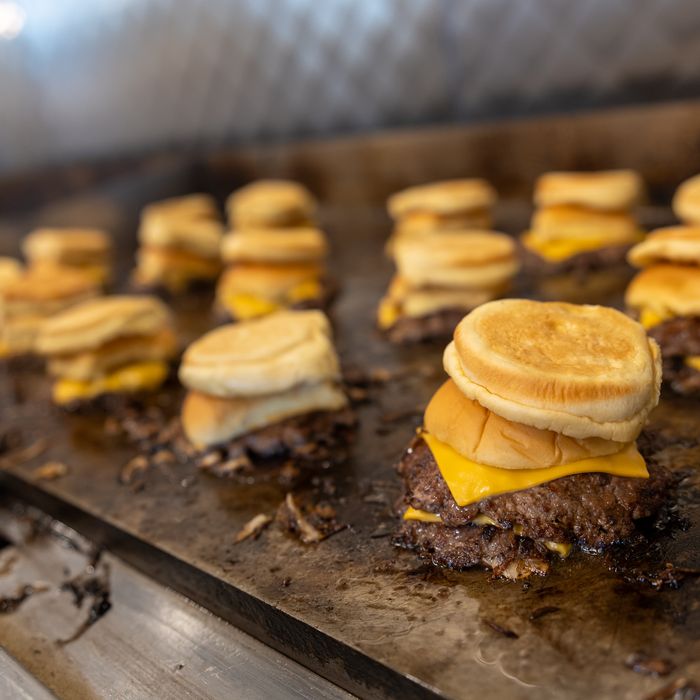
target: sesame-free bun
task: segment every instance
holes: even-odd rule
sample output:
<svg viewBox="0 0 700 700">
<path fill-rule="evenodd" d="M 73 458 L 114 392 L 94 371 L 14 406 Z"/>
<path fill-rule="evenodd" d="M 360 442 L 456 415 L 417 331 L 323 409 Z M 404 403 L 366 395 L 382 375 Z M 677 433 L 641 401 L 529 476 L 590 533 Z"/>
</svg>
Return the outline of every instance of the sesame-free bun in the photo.
<svg viewBox="0 0 700 700">
<path fill-rule="evenodd" d="M 475 209 L 448 215 L 424 211 L 410 212 L 397 221 L 395 229 L 395 235 L 419 235 L 436 231 L 445 231 L 459 229 L 488 230 L 492 225 L 492 217 L 489 209 Z"/>
<path fill-rule="evenodd" d="M 221 245 L 221 255 L 225 263 L 257 262 L 268 263 L 298 263 L 317 262 L 324 259 L 327 254 L 327 244 L 322 231 L 312 227 L 291 227 L 284 229 L 257 228 L 235 231 L 225 236 Z"/>
<path fill-rule="evenodd" d="M 673 211 L 680 220 L 686 223 L 693 224 L 700 224 L 700 175 L 697 175 L 685 181 L 678 188 L 674 196 L 672 204 Z"/>
<path fill-rule="evenodd" d="M 36 349 L 40 354 L 49 355 L 68 354 L 99 347 L 117 338 L 132 336 L 152 335 L 171 325 L 171 314 L 166 305 L 156 297 L 148 296 L 120 296 L 116 295 L 94 299 L 78 304 L 46 321 L 42 326 L 37 340 Z"/>
<path fill-rule="evenodd" d="M 30 314 L 50 314 L 70 304 L 90 298 L 99 293 L 99 284 L 88 275 L 74 268 L 48 264 L 26 269 L 24 273 L 7 284 L 3 292 L 3 298 L 6 313 L 12 311 L 13 315 Z"/>
<path fill-rule="evenodd" d="M 262 395 L 286 391 L 296 386 L 339 379 L 339 362 L 332 344 L 330 325 L 326 316 L 318 311 L 281 311 L 262 318 L 226 325 L 211 331 L 188 347 L 184 355 L 179 374 L 181 382 L 190 389 L 225 398 Z"/>
<path fill-rule="evenodd" d="M 229 294 L 244 294 L 271 300 L 284 300 L 290 290 L 303 283 L 318 280 L 322 273 L 320 266 L 311 263 L 282 265 L 272 264 L 244 264 L 236 265 L 226 270 L 222 275 L 217 286 L 217 298 L 224 300 Z"/>
<path fill-rule="evenodd" d="M 662 262 L 668 262 L 700 266 L 700 226 L 673 226 L 658 229 L 649 233 L 645 240 L 633 247 L 628 254 L 628 262 L 637 267 L 645 267 Z"/>
<path fill-rule="evenodd" d="M 162 217 L 174 220 L 183 219 L 189 220 L 202 219 L 218 219 L 219 215 L 218 209 L 214 198 L 206 194 L 197 193 L 183 196 L 170 198 L 154 202 L 148 205 L 142 210 L 141 217 L 142 222 L 158 219 Z"/>
<path fill-rule="evenodd" d="M 505 234 L 487 231 L 451 231 L 431 234 L 419 237 L 400 238 L 395 242 L 394 254 L 399 273 L 413 285 L 470 288 L 495 287 L 511 279 L 517 272 L 519 266 L 514 240 Z"/>
<path fill-rule="evenodd" d="M 627 307 L 634 310 L 647 309 L 663 315 L 669 314 L 673 316 L 700 316 L 700 267 L 696 267 L 667 264 L 658 264 L 647 268 L 638 273 L 627 288 L 625 299 Z"/>
<path fill-rule="evenodd" d="M 444 383 L 433 396 L 425 412 L 424 425 L 427 431 L 465 457 L 478 463 L 508 469 L 534 469 L 567 464 L 575 461 L 614 454 L 622 450 L 625 444 L 597 437 L 577 439 L 549 430 L 541 430 L 528 425 L 512 422 L 494 413 L 474 400 L 466 397 L 451 379 Z"/>
<path fill-rule="evenodd" d="M 546 303 L 520 299 L 493 301 L 477 308 L 460 322 L 444 355 L 445 369 L 463 393 L 503 418 L 544 430 L 550 430 L 576 438 L 598 437 L 619 442 L 630 442 L 637 437 L 648 415 L 658 402 L 661 377 L 661 360 L 657 343 L 647 337 L 642 326 L 620 312 L 607 307 L 579 305 L 555 302 Z"/>
<path fill-rule="evenodd" d="M 205 218 L 197 219 L 190 219 L 166 216 L 153 216 L 144 220 L 139 230 L 139 243 L 147 248 L 158 249 L 175 249 L 179 251 L 187 251 L 204 258 L 218 260 L 224 229 L 223 224 L 217 220 Z"/>
<path fill-rule="evenodd" d="M 0 292 L 13 282 L 21 277 L 23 270 L 21 263 L 17 260 L 15 258 L 0 256 Z"/>
<path fill-rule="evenodd" d="M 73 265 L 90 264 L 105 262 L 111 250 L 111 240 L 108 234 L 101 229 L 73 228 L 42 228 L 32 232 L 25 237 L 22 244 L 22 250 L 24 255 L 30 263 L 43 262 L 47 261 L 59 264 Z"/>
<path fill-rule="evenodd" d="M 537 206 L 576 205 L 596 209 L 611 211 L 627 209 L 636 204 L 641 197 L 643 184 L 639 174 L 631 170 L 610 170 L 594 172 L 552 172 L 541 175 L 535 186 L 534 201 Z"/>
<path fill-rule="evenodd" d="M 294 416 L 319 411 L 329 411 L 338 410 L 347 406 L 347 398 L 336 382 L 325 381 L 317 384 L 297 386 L 286 391 L 266 396 L 222 398 L 194 391 L 188 392 L 183 403 L 182 412 L 182 426 L 187 437 L 195 446 L 203 447 L 220 444 L 240 436 Z"/>
<path fill-rule="evenodd" d="M 270 180 L 259 180 L 241 188 L 229 196 L 226 206 L 231 223 L 234 228 L 290 226 L 305 224 L 312 219 L 317 205 L 310 192 L 302 185 L 293 181 L 268 179 Z"/>
<path fill-rule="evenodd" d="M 448 216 L 452 214 L 491 207 L 496 200 L 497 195 L 492 186 L 486 180 L 475 178 L 449 180 L 411 187 L 394 194 L 388 199 L 387 206 L 389 213 L 395 220 L 415 213 L 429 213 Z"/>
<path fill-rule="evenodd" d="M 538 209 L 533 215 L 531 229 L 540 241 L 551 241 L 565 239 L 575 240 L 604 239 L 606 244 L 613 245 L 638 240 L 639 228 L 633 216 L 623 211 L 603 211 L 571 205 L 553 205 Z"/>
</svg>

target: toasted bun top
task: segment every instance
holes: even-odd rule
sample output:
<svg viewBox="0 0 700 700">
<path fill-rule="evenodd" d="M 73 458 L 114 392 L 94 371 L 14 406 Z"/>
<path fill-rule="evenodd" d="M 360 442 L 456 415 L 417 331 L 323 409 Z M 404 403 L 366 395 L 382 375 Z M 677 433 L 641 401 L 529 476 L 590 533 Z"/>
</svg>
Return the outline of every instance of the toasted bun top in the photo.
<svg viewBox="0 0 700 700">
<path fill-rule="evenodd" d="M 76 305 L 52 317 L 42 325 L 37 342 L 37 353 L 52 355 L 74 353 L 100 346 L 118 337 L 155 334 L 171 324 L 171 314 L 166 305 L 154 296 L 109 296 L 89 300 Z"/>
<path fill-rule="evenodd" d="M 37 267 L 28 268 L 21 276 L 7 284 L 3 293 L 3 298 L 9 301 L 40 302 L 69 299 L 95 293 L 99 290 L 99 285 L 91 276 L 73 268 L 54 265 L 42 265 Z"/>
<path fill-rule="evenodd" d="M 619 442 L 630 442 L 637 437 L 649 413 L 658 403 L 661 375 L 660 355 L 657 344 L 647 337 L 642 326 L 618 311 L 605 307 L 510 299 L 487 303 L 468 314 L 456 328 L 453 342 L 447 347 L 444 357 L 445 369 L 465 395 L 508 420 L 578 438 L 598 437 Z"/>
<path fill-rule="evenodd" d="M 451 379 L 445 382 L 432 398 L 426 410 L 424 420 L 425 429 L 439 440 L 448 444 L 459 453 L 476 463 L 508 469 L 534 469 L 567 464 L 575 461 L 614 454 L 622 450 L 625 444 L 596 437 L 577 439 L 549 430 L 543 430 L 507 420 L 480 405 L 477 401 L 467 398 Z"/>
<path fill-rule="evenodd" d="M 235 293 L 249 294 L 268 299 L 273 299 L 284 295 L 298 285 L 310 281 L 318 280 L 323 273 L 319 265 L 310 263 L 282 264 L 238 264 L 228 269 L 222 274 L 217 287 L 217 294 L 221 295 Z"/>
<path fill-rule="evenodd" d="M 182 383 L 189 388 L 219 397 L 252 396 L 280 392 L 305 383 L 311 384 L 330 379 L 337 379 L 339 375 L 339 364 L 331 339 L 330 323 L 321 311 L 282 311 L 262 318 L 223 326 L 208 333 L 190 346 L 185 352 L 179 374 Z"/>
<path fill-rule="evenodd" d="M 540 241 L 569 239 L 582 240 L 602 238 L 612 244 L 634 240 L 638 234 L 639 227 L 633 216 L 626 212 L 617 212 L 596 210 L 572 205 L 555 205 L 540 208 L 533 213 L 531 229 Z"/>
<path fill-rule="evenodd" d="M 22 246 L 23 253 L 30 262 L 37 261 L 50 261 L 58 263 L 87 262 L 107 255 L 111 248 L 111 239 L 105 231 L 98 229 L 60 228 L 42 228 L 34 231 L 27 235 L 23 241 Z"/>
<path fill-rule="evenodd" d="M 610 211 L 628 208 L 636 204 L 641 196 L 643 185 L 640 175 L 633 170 L 612 170 L 595 172 L 552 172 L 542 175 L 538 180 L 535 187 L 534 200 L 538 206 L 547 206 L 569 204 Z"/>
<path fill-rule="evenodd" d="M 700 224 L 700 175 L 697 175 L 685 181 L 679 186 L 674 196 L 672 206 L 674 212 L 678 218 L 687 223 L 696 224 Z"/>
<path fill-rule="evenodd" d="M 141 216 L 142 222 L 152 218 L 166 217 L 172 219 L 219 219 L 219 214 L 216 202 L 210 195 L 197 193 L 183 196 L 170 198 L 154 202 L 143 208 Z"/>
<path fill-rule="evenodd" d="M 6 288 L 10 284 L 21 277 L 23 269 L 21 263 L 16 259 L 9 257 L 0 257 L 0 292 Z"/>
<path fill-rule="evenodd" d="M 241 188 L 231 194 L 227 201 L 227 210 L 232 221 L 236 226 L 263 224 L 267 222 L 274 223 L 279 217 L 283 220 L 287 217 L 311 217 L 316 207 L 315 200 L 309 191 L 301 184 L 285 180 L 263 179 L 252 183 Z"/>
<path fill-rule="evenodd" d="M 321 260 L 327 255 L 327 244 L 322 231 L 312 227 L 295 227 L 284 229 L 270 229 L 260 228 L 235 231 L 224 237 L 220 251 L 225 263 L 246 262 L 312 262 Z"/>
<path fill-rule="evenodd" d="M 658 229 L 651 232 L 646 239 L 631 249 L 628 254 L 628 261 L 637 267 L 645 267 L 660 262 L 673 262 L 700 266 L 700 226 L 674 226 Z"/>
<path fill-rule="evenodd" d="M 219 258 L 221 242 L 224 232 L 224 225 L 217 220 L 205 218 L 199 219 L 190 219 L 159 215 L 157 214 L 144 219 L 139 230 L 139 241 L 144 247 L 161 248 L 173 248 L 189 252 L 207 258 L 215 259 Z"/>
<path fill-rule="evenodd" d="M 497 196 L 495 191 L 489 183 L 482 179 L 473 178 L 449 180 L 411 187 L 392 195 L 387 202 L 387 207 L 390 215 L 396 219 L 411 213 L 423 212 L 448 215 L 459 212 L 485 208 L 492 206 L 496 200 Z"/>
<path fill-rule="evenodd" d="M 643 270 L 633 279 L 626 291 L 625 300 L 627 306 L 632 309 L 638 310 L 645 308 L 663 315 L 669 314 L 673 316 L 693 316 L 700 315 L 700 267 L 695 267 L 667 264 L 658 264 Z"/>
</svg>

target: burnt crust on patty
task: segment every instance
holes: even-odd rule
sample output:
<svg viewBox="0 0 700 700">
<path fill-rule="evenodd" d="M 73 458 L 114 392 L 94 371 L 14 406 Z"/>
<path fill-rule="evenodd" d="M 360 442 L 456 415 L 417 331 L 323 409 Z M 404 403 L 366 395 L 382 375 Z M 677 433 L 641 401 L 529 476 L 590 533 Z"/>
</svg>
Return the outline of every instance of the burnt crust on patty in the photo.
<svg viewBox="0 0 700 700">
<path fill-rule="evenodd" d="M 388 339 L 393 343 L 400 345 L 407 345 L 417 343 L 451 338 L 457 325 L 469 311 L 470 309 L 448 308 L 420 317 L 401 317 L 391 326 L 384 331 Z"/>
<path fill-rule="evenodd" d="M 503 560 L 520 556 L 521 540 L 529 541 L 527 558 L 532 556 L 532 546 L 546 560 L 544 541 L 578 545 L 585 550 L 600 550 L 606 546 L 629 538 L 635 532 L 635 521 L 655 514 L 661 506 L 670 480 L 668 472 L 648 459 L 650 479 L 634 479 L 597 473 L 571 475 L 520 491 L 501 494 L 461 508 L 455 502 L 426 443 L 417 436 L 399 464 L 397 469 L 404 481 L 405 493 L 396 508 L 401 515 L 408 506 L 440 515 L 442 523 L 420 523 L 420 527 L 408 521 L 402 521 L 396 544 L 416 549 L 418 553 L 446 566 L 461 568 L 482 564 L 493 568 L 494 549 L 500 542 L 504 548 Z M 471 521 L 482 513 L 497 522 L 499 527 L 471 525 Z M 487 548 L 482 539 L 490 529 L 510 533 L 509 537 L 490 533 Z M 512 529 L 516 525 L 520 528 L 516 536 Z M 466 549 L 460 554 L 461 543 L 465 543 Z"/>
<path fill-rule="evenodd" d="M 565 273 L 584 275 L 591 271 L 619 265 L 623 268 L 630 269 L 626 262 L 626 256 L 633 244 L 628 244 L 609 246 L 579 253 L 558 262 L 552 262 L 545 259 L 523 245 L 520 246 L 524 268 L 530 273 L 547 275 Z"/>
<path fill-rule="evenodd" d="M 686 356 L 700 355 L 700 316 L 682 316 L 666 320 L 648 329 L 648 334 L 656 340 L 660 347 L 663 359 L 663 378 L 677 394 L 687 395 L 700 393 L 700 371 L 687 365 L 685 361 Z"/>
</svg>

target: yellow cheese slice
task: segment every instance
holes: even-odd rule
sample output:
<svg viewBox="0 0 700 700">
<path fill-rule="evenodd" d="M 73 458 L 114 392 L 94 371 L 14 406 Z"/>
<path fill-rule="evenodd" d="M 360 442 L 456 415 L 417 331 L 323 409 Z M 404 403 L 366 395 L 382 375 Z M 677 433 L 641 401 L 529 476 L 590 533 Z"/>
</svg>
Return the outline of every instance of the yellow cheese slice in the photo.
<svg viewBox="0 0 700 700">
<path fill-rule="evenodd" d="M 687 356 L 685 359 L 685 364 L 695 370 L 700 371 L 700 356 Z"/>
<path fill-rule="evenodd" d="M 579 253 L 595 250 L 606 247 L 610 244 L 605 236 L 593 237 L 582 240 L 566 239 L 542 241 L 531 231 L 524 234 L 521 239 L 523 245 L 543 258 L 551 262 L 559 262 Z"/>
<path fill-rule="evenodd" d="M 292 304 L 313 299 L 317 299 L 321 297 L 322 292 L 321 283 L 317 280 L 307 280 L 296 285 L 287 293 L 288 301 Z"/>
<path fill-rule="evenodd" d="M 673 315 L 669 312 L 662 312 L 658 310 L 653 310 L 649 308 L 643 308 L 640 312 L 640 322 L 645 329 L 651 328 L 673 317 Z"/>
<path fill-rule="evenodd" d="M 415 520 L 423 522 L 436 523 L 441 522 L 441 517 L 436 514 L 414 508 L 409 506 L 403 514 L 403 520 Z M 572 549 L 572 545 L 568 543 L 559 543 L 551 541 L 542 540 L 541 543 L 551 551 L 556 553 L 562 558 L 568 557 Z M 488 525 L 499 527 L 496 521 L 484 514 L 480 514 L 471 521 L 472 524 L 481 526 Z M 522 526 L 517 524 L 513 528 L 514 533 L 519 536 L 522 532 Z"/>
<path fill-rule="evenodd" d="M 457 505 L 465 506 L 498 494 L 522 490 L 566 476 L 574 474 L 600 472 L 623 477 L 648 478 L 648 472 L 644 460 L 632 442 L 619 453 L 609 456 L 582 460 L 559 466 L 537 469 L 506 469 L 484 465 L 472 461 L 457 452 L 447 444 L 440 441 L 425 431 L 422 436 L 428 446 L 449 489 Z"/>
<path fill-rule="evenodd" d="M 385 330 L 394 325 L 400 316 L 400 311 L 399 307 L 391 298 L 386 297 L 381 300 L 378 308 L 377 317 L 377 322 L 380 329 Z"/>
<path fill-rule="evenodd" d="M 267 300 L 251 294 L 239 293 L 227 295 L 224 303 L 228 311 L 237 319 L 242 320 L 246 320 L 270 314 L 280 309 L 281 305 L 273 301 Z"/>
<path fill-rule="evenodd" d="M 78 400 L 87 400 L 106 393 L 131 393 L 139 391 L 153 391 L 161 385 L 167 376 L 169 368 L 165 362 L 152 361 L 128 365 L 102 377 L 89 381 L 81 381 L 65 379 L 58 380 L 53 387 L 53 399 L 57 404 L 62 405 Z"/>
</svg>

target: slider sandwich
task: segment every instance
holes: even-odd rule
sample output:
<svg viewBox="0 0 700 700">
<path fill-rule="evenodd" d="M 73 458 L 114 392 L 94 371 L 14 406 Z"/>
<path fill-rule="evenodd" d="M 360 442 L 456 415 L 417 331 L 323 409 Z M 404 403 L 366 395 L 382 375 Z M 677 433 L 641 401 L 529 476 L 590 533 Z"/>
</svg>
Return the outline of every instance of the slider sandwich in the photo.
<svg viewBox="0 0 700 700">
<path fill-rule="evenodd" d="M 52 396 L 55 404 L 71 407 L 86 403 L 108 394 L 129 395 L 154 391 L 160 387 L 169 374 L 169 363 L 176 355 L 178 347 L 169 310 L 159 299 L 148 296 L 110 296 L 87 301 L 52 317 L 42 325 L 36 343 L 36 351 L 47 359 L 47 372 L 55 380 Z"/>
<path fill-rule="evenodd" d="M 654 515 L 663 501 L 668 477 L 659 466 L 647 464 L 634 443 L 659 397 L 661 367 L 658 346 L 637 322 L 610 308 L 509 299 L 484 304 L 462 320 L 444 354 L 444 366 L 450 378 L 433 396 L 425 412 L 423 427 L 397 467 L 405 485 L 397 545 L 412 549 L 433 564 L 459 569 L 480 565 L 511 579 L 546 573 L 552 558 L 566 558 L 576 546 L 585 551 L 599 550 L 633 536 L 636 520 Z"/>
<path fill-rule="evenodd" d="M 474 178 L 450 180 L 411 187 L 395 194 L 389 198 L 387 205 L 388 211 L 395 223 L 393 235 L 386 248 L 391 255 L 396 240 L 405 236 L 418 236 L 437 231 L 480 229 L 489 229 L 492 225 L 491 210 L 497 198 L 496 192 L 488 182 L 481 179 Z"/>
<path fill-rule="evenodd" d="M 678 393 L 688 394 L 700 391 L 700 226 L 675 226 L 654 230 L 644 241 L 630 250 L 628 257 L 631 264 L 642 269 L 632 281 L 627 290 L 625 300 L 628 308 L 659 344 L 663 357 L 664 377 Z"/>
<path fill-rule="evenodd" d="M 98 284 L 104 286 L 110 281 L 112 245 L 110 237 L 105 231 L 98 229 L 66 228 L 44 228 L 35 230 L 25 237 L 22 246 L 23 253 L 30 267 L 67 267 L 86 274 Z"/>
<path fill-rule="evenodd" d="M 242 229 L 229 234 L 223 240 L 221 253 L 226 269 L 218 282 L 216 294 L 216 305 L 225 315 L 235 320 L 244 320 L 266 315 L 285 308 L 327 308 L 334 292 L 326 273 L 325 262 L 328 250 L 326 239 L 320 230 L 309 227 L 283 229 Z"/>
<path fill-rule="evenodd" d="M 394 251 L 397 273 L 392 279 L 387 293 L 380 303 L 378 311 L 378 325 L 394 343 L 407 343 L 440 338 L 449 338 L 464 314 L 480 305 L 506 293 L 519 268 L 515 245 L 512 238 L 504 234 L 487 231 L 458 231 L 454 230 L 415 236 L 403 236 L 396 240 Z"/>
<path fill-rule="evenodd" d="M 91 276 L 71 268 L 41 265 L 26 270 L 17 275 L 16 267 L 11 274 L 11 278 L 0 291 L 0 356 L 9 357 L 33 353 L 35 340 L 40 327 L 46 319 L 76 304 L 96 296 L 101 292 L 101 285 Z"/>
<path fill-rule="evenodd" d="M 330 324 L 322 311 L 284 311 L 258 319 L 220 327 L 210 332 L 187 348 L 179 372 L 180 380 L 188 390 L 182 409 L 182 423 L 185 434 L 193 445 L 203 451 L 214 450 L 233 459 L 247 458 L 257 464 L 283 463 L 292 458 L 295 465 L 326 466 L 332 462 L 353 423 L 346 396 L 341 385 L 339 362 L 332 343 Z"/>
<path fill-rule="evenodd" d="M 155 203 L 145 208 L 142 214 L 138 237 L 140 246 L 138 251 L 134 280 L 137 286 L 150 289 L 162 289 L 173 294 L 183 293 L 195 284 L 213 282 L 219 274 L 221 267 L 219 251 L 224 230 L 214 200 L 207 195 L 196 194 Z"/>
<path fill-rule="evenodd" d="M 530 230 L 523 234 L 521 241 L 529 256 L 529 263 L 537 272 L 558 272 L 587 271 L 624 264 L 626 251 L 643 237 L 632 211 L 642 194 L 642 183 L 638 174 L 630 170 L 595 172 L 551 172 L 540 177 L 536 185 L 534 199 L 537 209 L 533 216 Z"/>
<path fill-rule="evenodd" d="M 674 212 L 679 219 L 683 222 L 690 225 L 700 225 L 700 175 L 696 175 L 683 182 L 677 189 L 673 199 L 672 206 Z"/>
<path fill-rule="evenodd" d="M 226 205 L 230 226 L 234 229 L 257 228 L 279 228 L 313 226 L 315 221 L 316 201 L 309 191 L 302 185 L 292 181 L 270 179 L 256 181 L 237 190 L 229 196 Z"/>
<path fill-rule="evenodd" d="M 1 297 L 3 290 L 9 285 L 21 277 L 23 273 L 23 268 L 21 263 L 14 258 L 10 257 L 0 256 L 0 297 Z"/>
</svg>

